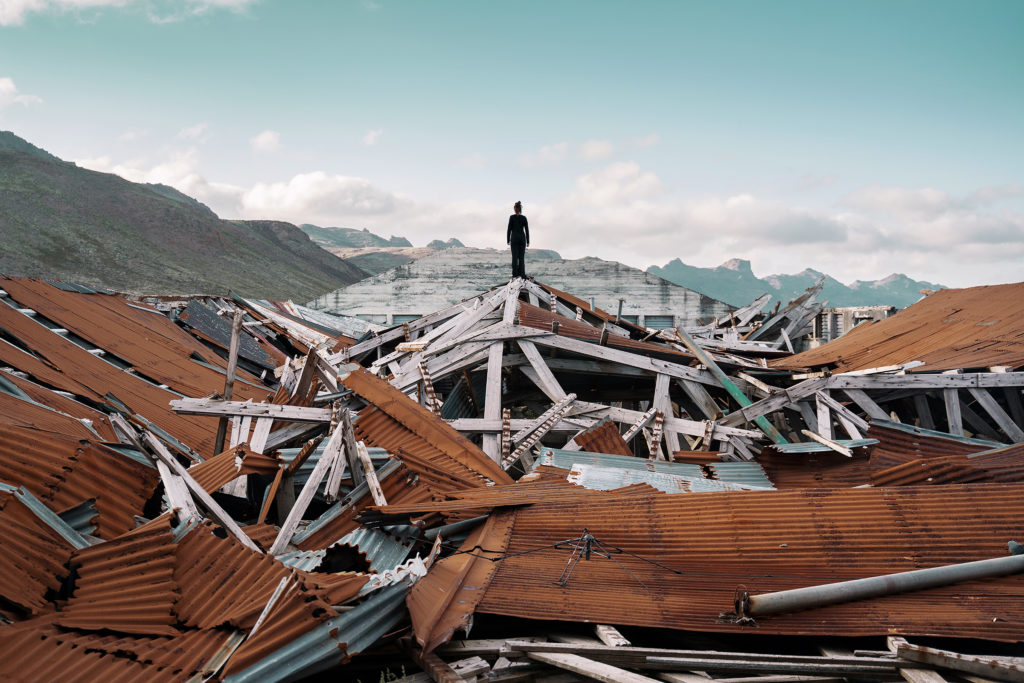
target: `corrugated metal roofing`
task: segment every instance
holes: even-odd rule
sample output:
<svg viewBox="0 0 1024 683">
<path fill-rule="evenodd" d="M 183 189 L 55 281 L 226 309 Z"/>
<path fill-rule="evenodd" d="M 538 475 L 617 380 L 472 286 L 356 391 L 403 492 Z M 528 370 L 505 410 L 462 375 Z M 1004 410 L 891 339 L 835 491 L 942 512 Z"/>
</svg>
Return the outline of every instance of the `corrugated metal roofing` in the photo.
<svg viewBox="0 0 1024 683">
<path fill-rule="evenodd" d="M 246 444 L 240 444 L 189 468 L 189 473 L 206 491 L 211 493 L 219 489 L 240 476 L 251 474 L 275 474 L 279 466 L 279 462 L 275 458 L 251 451 Z"/>
<path fill-rule="evenodd" d="M 175 562 L 169 518 L 164 517 L 161 523 L 146 526 L 113 540 L 76 552 L 71 564 L 78 568 L 74 594 L 62 611 L 58 623 L 64 627 L 91 630 L 109 630 L 132 634 L 178 635 L 174 605 L 177 598 L 176 585 L 173 575 Z"/>
<path fill-rule="evenodd" d="M 29 614 L 39 614 L 53 608 L 45 598 L 47 591 L 58 589 L 68 573 L 65 565 L 74 549 L 72 545 L 44 523 L 10 491 L 0 489 L 0 522 L 3 532 L 0 537 L 0 595 L 5 601 Z"/>
<path fill-rule="evenodd" d="M 383 435 L 371 434 L 364 422 L 361 428 L 368 438 L 367 443 L 386 448 L 389 452 L 396 453 L 401 449 L 410 450 L 409 445 L 415 435 L 421 442 L 431 446 L 452 461 L 495 483 L 511 483 L 511 478 L 478 447 L 433 413 L 411 400 L 399 390 L 355 364 L 348 364 L 344 369 L 348 374 L 340 378 L 344 385 L 379 410 L 385 413 L 405 429 L 406 435 L 399 443 L 383 443 Z M 482 480 L 478 485 L 486 484 Z M 360 423 L 364 419 L 361 414 Z"/>
<path fill-rule="evenodd" d="M 618 425 L 609 419 L 605 418 L 583 432 L 575 436 L 574 440 L 584 451 L 632 456 L 633 454 L 628 445 L 622 437 L 619 431 Z"/>
<path fill-rule="evenodd" d="M 716 479 L 725 482 L 735 483 L 764 488 L 775 488 L 767 476 L 763 468 L 759 463 L 751 461 L 736 461 L 734 462 L 711 462 L 706 465 Z"/>
<path fill-rule="evenodd" d="M 998 366 L 1021 367 L 1024 362 L 1024 282 L 1011 284 L 940 290 L 891 317 L 879 322 L 859 326 L 841 337 L 817 348 L 770 362 L 771 367 L 781 369 L 801 369 L 827 366 L 843 372 L 921 361 L 925 363 L 910 372 L 925 372 Z"/>
<path fill-rule="evenodd" d="M 3 379 L 12 382 L 29 397 L 34 401 L 79 420 L 87 420 L 91 428 L 102 441 L 117 441 L 117 437 L 106 414 L 92 408 L 79 401 L 56 393 L 31 381 L 4 373 Z"/>
<path fill-rule="evenodd" d="M 53 433 L 0 424 L 0 480 L 23 486 L 56 510 L 63 510 L 93 499 L 99 512 L 97 534 L 102 538 L 112 538 L 133 528 L 133 519 L 153 492 L 158 479 L 157 471 L 105 446 L 81 439 L 71 438 Z"/>
<path fill-rule="evenodd" d="M 513 532 L 506 546 L 498 533 L 477 541 L 481 548 L 507 554 L 487 586 L 475 611 L 530 619 L 580 621 L 747 634 L 920 635 L 974 637 L 1008 641 L 1024 641 L 1024 576 L 1009 576 L 758 619 L 758 628 L 718 620 L 719 613 L 731 611 L 734 592 L 741 584 L 753 594 L 1006 555 L 1006 541 L 1019 536 L 1021 516 L 1024 512 L 1024 486 L 979 484 L 964 486 L 709 493 L 698 496 L 649 495 L 640 499 L 614 495 L 577 502 L 542 503 L 516 510 Z M 636 554 L 615 555 L 616 562 L 598 558 L 579 562 L 564 586 L 557 583 L 569 560 L 569 549 L 536 550 L 559 540 L 578 537 L 585 528 L 603 544 Z M 462 593 L 461 613 L 473 611 L 473 601 Z M 438 588 L 430 574 L 421 589 Z"/>
</svg>

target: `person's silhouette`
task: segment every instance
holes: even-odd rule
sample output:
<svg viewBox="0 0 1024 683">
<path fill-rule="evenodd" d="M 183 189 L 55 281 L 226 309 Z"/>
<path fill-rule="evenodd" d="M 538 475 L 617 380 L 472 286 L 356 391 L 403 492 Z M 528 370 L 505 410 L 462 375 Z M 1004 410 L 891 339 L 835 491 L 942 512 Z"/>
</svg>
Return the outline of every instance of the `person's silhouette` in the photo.
<svg viewBox="0 0 1024 683">
<path fill-rule="evenodd" d="M 522 213 L 522 203 L 518 200 L 514 205 L 514 214 L 510 216 L 507 231 L 507 244 L 511 246 L 512 258 L 512 277 L 526 277 L 525 270 L 525 250 L 529 245 L 529 230 L 527 218 Z"/>
</svg>

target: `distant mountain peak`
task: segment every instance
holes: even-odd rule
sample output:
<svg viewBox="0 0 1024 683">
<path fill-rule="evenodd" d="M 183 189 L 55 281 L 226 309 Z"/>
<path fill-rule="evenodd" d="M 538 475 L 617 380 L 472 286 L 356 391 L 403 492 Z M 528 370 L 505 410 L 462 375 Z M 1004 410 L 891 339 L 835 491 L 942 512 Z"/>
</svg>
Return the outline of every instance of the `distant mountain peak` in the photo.
<svg viewBox="0 0 1024 683">
<path fill-rule="evenodd" d="M 433 240 L 427 244 L 427 248 L 433 249 L 460 248 L 464 248 L 465 246 L 461 241 L 453 237 L 445 241 L 438 239 Z"/>
<path fill-rule="evenodd" d="M 27 141 L 10 131 L 0 131 L 0 151 L 9 151 L 22 153 L 36 158 L 58 163 L 65 164 L 70 163 L 64 161 Z"/>
<path fill-rule="evenodd" d="M 733 258 L 726 261 L 719 266 L 719 268 L 746 273 L 752 273 L 751 264 L 750 260 L 735 258 Z M 669 263 L 682 263 L 678 258 Z"/>
</svg>

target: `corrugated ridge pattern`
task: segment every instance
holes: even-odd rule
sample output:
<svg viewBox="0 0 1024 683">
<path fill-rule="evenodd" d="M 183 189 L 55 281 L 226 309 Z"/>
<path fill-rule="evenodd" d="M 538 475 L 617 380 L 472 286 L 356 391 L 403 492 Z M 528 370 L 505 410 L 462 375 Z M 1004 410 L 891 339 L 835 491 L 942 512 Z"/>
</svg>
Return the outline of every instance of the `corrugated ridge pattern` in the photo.
<svg viewBox="0 0 1024 683">
<path fill-rule="evenodd" d="M 231 657 L 224 669 L 225 677 L 245 669 L 308 632 L 321 623 L 339 614 L 327 603 L 305 589 L 297 578 L 292 577 L 284 595 L 281 596 L 269 611 L 259 630 L 242 644 Z M 338 651 L 339 662 L 346 652 Z"/>
<path fill-rule="evenodd" d="M 53 652 L 60 653 L 66 647 L 75 648 L 79 654 L 86 651 L 93 651 L 144 665 L 154 680 L 183 680 L 203 667 L 225 642 L 230 632 L 225 630 L 188 630 L 176 637 L 154 636 L 130 636 L 105 632 L 99 633 L 62 629 L 55 625 L 52 618 L 47 616 L 15 625 L 8 633 L 12 635 L 27 631 L 32 634 L 32 638 L 23 640 L 22 645 L 37 653 L 40 658 L 49 657 Z M 0 662 L 0 672 L 15 673 L 6 669 Z M 0 641 L 5 639 L 0 629 Z M 67 680 L 62 677 L 52 680 Z"/>
<path fill-rule="evenodd" d="M 525 302 L 520 302 L 518 315 L 522 325 L 550 332 L 552 328 L 552 321 L 559 321 L 557 335 L 592 342 L 598 342 L 602 335 L 602 330 L 583 322 L 571 319 Z M 675 362 L 682 364 L 688 364 L 694 359 L 692 355 L 665 345 L 636 340 L 609 332 L 606 343 L 610 347 L 629 350 L 637 353 L 665 355 Z"/>
<path fill-rule="evenodd" d="M 141 302 L 132 304 L 119 296 L 103 294 L 89 294 L 65 291 L 42 281 L 26 278 L 5 278 L 2 283 L 13 299 L 99 347 L 125 360 L 145 375 L 187 395 L 201 396 L 224 387 L 224 375 L 191 360 L 190 355 L 195 354 L 211 365 L 226 370 L 226 361 L 199 342 L 161 313 Z M 242 399 L 259 397 L 259 391 L 241 382 L 236 384 L 236 393 Z M 258 382 L 257 378 L 240 369 L 236 375 L 247 382 Z"/>
<path fill-rule="evenodd" d="M 78 420 L 48 407 L 12 396 L 6 393 L 0 392 L 0 418 L 8 425 L 34 429 L 41 432 L 63 435 L 71 438 L 86 439 L 96 439 L 96 435 Z"/>
<path fill-rule="evenodd" d="M 855 636 L 891 633 L 982 638 L 1011 641 L 1024 640 L 1024 576 L 1011 576 L 758 619 L 758 629 L 718 621 L 718 613 L 730 611 L 737 586 L 759 593 L 1006 555 L 1006 541 L 1018 535 L 1024 507 L 1024 485 L 976 484 L 964 486 L 709 493 L 698 496 L 653 495 L 642 499 L 614 496 L 577 503 L 540 504 L 519 510 L 507 553 L 477 610 L 525 618 L 625 624 L 705 631 Z M 515 555 L 580 535 L 584 527 L 606 546 L 618 547 L 681 572 L 681 576 L 627 554 L 616 557 L 643 585 L 614 562 L 598 558 L 579 562 L 564 588 L 555 583 L 569 561 L 569 550 L 551 550 Z"/>
<path fill-rule="evenodd" d="M 219 489 L 240 476 L 250 474 L 274 474 L 278 468 L 278 461 L 272 457 L 250 451 L 247 444 L 240 444 L 189 468 L 189 473 L 202 488 L 211 493 Z M 240 467 L 236 467 L 237 458 L 241 458 Z"/>
<path fill-rule="evenodd" d="M 174 561 L 173 536 L 168 518 L 161 524 L 149 525 L 110 541 L 76 552 L 72 561 L 78 571 L 74 594 L 63 609 L 58 623 L 64 627 L 91 630 L 111 630 L 130 634 L 178 635 L 174 607 L 177 596 L 173 575 Z"/>
<path fill-rule="evenodd" d="M 960 484 L 995 480 L 992 476 L 981 468 L 972 466 L 963 455 L 958 456 L 936 457 L 925 459 L 918 459 L 904 463 L 873 473 L 871 477 L 871 485 L 880 487 L 891 486 L 927 485 L 959 483 Z"/>
<path fill-rule="evenodd" d="M 393 454 L 401 453 L 413 456 L 406 464 L 444 489 L 486 486 L 487 479 L 481 474 L 459 461 L 452 458 L 431 443 L 412 432 L 404 425 L 377 407 L 369 407 L 361 410 L 354 426 L 357 439 L 362 440 L 368 445 L 383 448 Z"/>
<path fill-rule="evenodd" d="M 766 446 L 756 459 L 763 468 L 769 480 L 779 489 L 830 487 L 849 487 L 868 483 L 872 472 L 883 467 L 873 466 L 868 457 L 855 455 L 851 458 L 839 453 L 829 451 L 802 453 L 780 453 L 771 446 Z"/>
<path fill-rule="evenodd" d="M 860 326 L 845 335 L 818 348 L 769 362 L 772 368 L 791 369 L 833 366 L 843 372 L 905 363 L 917 360 L 925 362 L 917 370 L 923 372 L 996 366 L 1020 367 L 1024 362 L 1024 282 L 1011 284 L 940 290 L 889 318 L 866 326 Z"/>
<path fill-rule="evenodd" d="M 620 433 L 617 424 L 606 418 L 602 420 L 582 433 L 574 437 L 575 442 L 585 451 L 630 456 L 634 455 Z"/>
<path fill-rule="evenodd" d="M 56 368 L 73 380 L 66 388 L 79 384 L 88 387 L 101 403 L 109 393 L 129 407 L 191 447 L 205 453 L 211 453 L 216 430 L 216 421 L 206 417 L 179 415 L 170 410 L 169 402 L 178 397 L 175 393 L 160 388 L 97 357 L 5 304 L 0 307 L 0 326 L 45 360 L 51 368 Z M 23 366 L 17 365 L 26 355 L 8 354 L 4 362 L 31 374 L 33 367 L 38 367 L 38 359 L 34 359 Z M 238 398 L 261 397 L 262 393 L 244 389 L 244 383 L 237 383 L 236 390 Z M 199 396 L 223 389 L 223 377 L 217 386 L 212 385 L 195 395 Z M 62 386 L 60 381 L 40 378 L 53 386 Z"/>
<path fill-rule="evenodd" d="M 349 374 L 341 383 L 365 400 L 387 414 L 413 434 L 443 453 L 453 461 L 496 483 L 511 483 L 511 478 L 478 447 L 436 415 L 411 399 L 396 388 L 357 365 L 348 365 Z"/>
<path fill-rule="evenodd" d="M 152 494 L 158 479 L 157 471 L 140 464 L 105 446 L 53 433 L 0 424 L 0 481 L 23 486 L 55 510 L 63 510 L 93 498 L 99 513 L 97 535 L 106 540 L 134 528 L 133 517 L 141 511 L 145 502 Z"/>
<path fill-rule="evenodd" d="M 169 681 L 181 680 L 178 676 L 145 666 L 125 657 L 90 651 L 73 642 L 68 642 L 33 629 L 7 626 L 0 628 L 0 672 L 6 680 L 29 681 L 52 681 L 93 683 L 97 681 L 108 681 L 148 683 L 152 681 Z"/>
<path fill-rule="evenodd" d="M 0 594 L 5 600 L 30 614 L 36 614 L 52 609 L 53 605 L 45 599 L 47 591 L 58 589 L 67 573 L 65 565 L 73 550 L 72 546 L 41 521 L 11 493 L 0 492 L 0 520 L 3 530 L 0 543 Z"/>
<path fill-rule="evenodd" d="M 88 419 L 99 436 L 100 441 L 118 442 L 118 438 L 105 414 L 88 406 L 77 400 L 58 394 L 53 391 L 34 382 L 7 373 L 4 378 L 17 386 L 35 401 L 55 410 L 66 414 L 78 419 Z"/>
<path fill-rule="evenodd" d="M 964 455 L 986 450 L 985 446 L 963 442 L 955 439 L 920 433 L 911 433 L 905 430 L 872 423 L 866 435 L 867 438 L 877 439 L 879 443 L 874 446 L 871 452 L 872 464 L 877 467 L 886 467 L 915 458 L 924 458 L 954 455 Z"/>
<path fill-rule="evenodd" d="M 288 575 L 291 570 L 271 557 L 244 547 L 233 538 L 221 538 L 217 535 L 221 530 L 208 521 L 185 535 L 177 544 L 174 553 L 177 561 L 174 570 L 174 579 L 181 593 L 176 610 L 183 624 L 191 627 L 210 628 L 228 624 L 243 628 L 251 627 L 282 578 Z"/>
</svg>

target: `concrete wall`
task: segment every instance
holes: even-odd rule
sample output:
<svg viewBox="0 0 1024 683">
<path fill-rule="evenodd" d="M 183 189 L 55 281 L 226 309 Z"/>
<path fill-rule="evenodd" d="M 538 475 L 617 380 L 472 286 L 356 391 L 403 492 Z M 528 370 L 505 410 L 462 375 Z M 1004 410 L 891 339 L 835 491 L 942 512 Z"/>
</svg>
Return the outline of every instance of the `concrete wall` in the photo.
<svg viewBox="0 0 1024 683">
<path fill-rule="evenodd" d="M 422 315 L 445 307 L 507 282 L 511 274 L 511 256 L 509 251 L 454 248 L 439 252 L 319 297 L 309 303 L 308 307 L 338 314 L 359 316 L 377 322 L 390 323 L 395 315 Z M 674 315 L 675 325 L 694 325 L 698 319 L 708 323 L 712 317 L 726 315 L 733 307 L 692 290 L 681 287 L 649 273 L 617 263 L 593 258 L 570 260 L 532 258 L 528 251 L 526 259 L 526 272 L 539 281 L 589 301 L 592 296 L 596 306 L 614 314 L 620 297 L 624 298 L 623 315 L 644 316 Z"/>
</svg>

